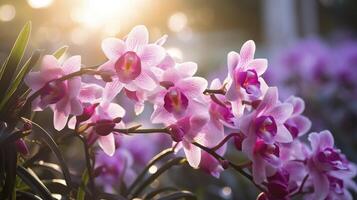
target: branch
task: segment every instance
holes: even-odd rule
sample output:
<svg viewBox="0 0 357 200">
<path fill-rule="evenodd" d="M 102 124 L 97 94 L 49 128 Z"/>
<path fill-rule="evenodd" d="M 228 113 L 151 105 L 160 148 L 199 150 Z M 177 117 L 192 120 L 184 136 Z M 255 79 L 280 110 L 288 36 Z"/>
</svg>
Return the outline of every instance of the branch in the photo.
<svg viewBox="0 0 357 200">
<path fill-rule="evenodd" d="M 298 191 L 291 195 L 289 196 L 292 197 L 293 197 L 297 195 L 302 192 L 304 186 L 306 182 L 309 177 L 309 174 L 307 174 L 302 181 L 302 182 L 298 190 Z"/>
<path fill-rule="evenodd" d="M 205 151 L 211 155 L 219 161 L 226 161 L 228 165 L 237 171 L 242 175 L 251 181 L 257 188 L 263 192 L 266 192 L 266 190 L 261 186 L 257 184 L 253 181 L 253 177 L 249 174 L 243 170 L 243 167 L 247 165 L 243 165 L 243 166 L 235 164 L 230 161 L 226 160 L 225 158 L 221 156 L 211 149 L 200 144 L 196 142 L 191 143 Z"/>
<path fill-rule="evenodd" d="M 215 152 L 217 150 L 222 147 L 226 142 L 227 144 L 227 141 L 231 138 L 235 136 L 239 136 L 237 137 L 241 136 L 237 133 L 232 133 L 228 135 L 220 142 L 220 143 L 210 149 Z"/>
<path fill-rule="evenodd" d="M 133 126 L 135 127 L 124 129 L 116 129 L 112 130 L 115 132 L 122 133 L 128 135 L 133 134 L 137 134 L 144 133 L 142 134 L 149 133 L 163 133 L 170 134 L 170 132 L 169 128 L 155 128 L 141 129 L 137 129 L 141 126 Z"/>
</svg>

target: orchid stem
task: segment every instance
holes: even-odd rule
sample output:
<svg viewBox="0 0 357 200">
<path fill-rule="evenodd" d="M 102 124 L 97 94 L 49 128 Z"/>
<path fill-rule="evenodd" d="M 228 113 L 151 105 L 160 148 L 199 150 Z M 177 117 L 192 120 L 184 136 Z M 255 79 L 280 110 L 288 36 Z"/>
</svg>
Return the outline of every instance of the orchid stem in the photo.
<svg viewBox="0 0 357 200">
<path fill-rule="evenodd" d="M 222 147 L 226 142 L 227 144 L 227 141 L 231 138 L 235 136 L 239 136 L 237 137 L 241 136 L 237 133 L 232 133 L 228 135 L 220 142 L 220 143 L 215 146 L 216 147 L 211 148 L 212 151 L 215 151 Z"/>
<path fill-rule="evenodd" d="M 149 133 L 164 133 L 169 134 L 170 132 L 169 128 L 156 128 L 142 129 L 138 129 L 134 127 L 135 128 L 121 129 L 116 129 L 112 130 L 115 132 L 122 133 L 128 135 L 138 133 L 136 134 L 144 133 L 142 134 Z"/>
<path fill-rule="evenodd" d="M 306 182 L 309 177 L 309 174 L 307 174 L 302 181 L 302 182 L 298 190 L 298 191 L 291 195 L 291 197 L 293 197 L 297 195 L 302 192 L 304 186 Z"/>
<path fill-rule="evenodd" d="M 263 192 L 266 192 L 266 190 L 261 186 L 257 184 L 253 181 L 253 177 L 249 174 L 243 170 L 242 166 L 235 164 L 230 161 L 228 161 L 228 165 L 237 171 L 242 175 L 251 181 L 257 188 Z M 227 161 L 226 159 L 218 154 L 213 150 L 200 144 L 196 142 L 191 143 L 205 151 L 211 155 L 219 161 Z"/>
</svg>

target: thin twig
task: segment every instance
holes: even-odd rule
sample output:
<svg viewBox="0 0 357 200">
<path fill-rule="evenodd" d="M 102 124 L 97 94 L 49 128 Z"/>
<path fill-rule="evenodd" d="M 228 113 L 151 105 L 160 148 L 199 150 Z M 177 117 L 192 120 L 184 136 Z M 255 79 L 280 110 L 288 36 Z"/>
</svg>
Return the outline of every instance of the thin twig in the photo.
<svg viewBox="0 0 357 200">
<path fill-rule="evenodd" d="M 235 136 L 239 136 L 237 137 L 241 136 L 237 133 L 232 133 L 228 135 L 227 135 L 220 143 L 210 149 L 213 151 L 215 151 L 222 147 L 226 142 L 227 144 L 227 141 L 231 138 Z"/>
<path fill-rule="evenodd" d="M 251 175 L 244 171 L 242 166 L 235 164 L 228 160 L 228 165 L 237 171 L 242 175 L 248 179 L 260 190 L 264 192 L 266 192 L 266 190 L 261 186 L 257 184 L 253 181 L 253 177 Z M 200 148 L 208 153 L 218 160 L 221 161 L 227 161 L 224 157 L 221 156 L 211 149 L 200 144 L 196 142 L 193 142 L 192 144 Z"/>
<path fill-rule="evenodd" d="M 128 135 L 138 133 L 164 133 L 169 134 L 170 132 L 169 128 L 155 128 L 141 129 L 129 128 L 127 129 L 116 129 L 112 130 L 115 132 L 122 133 Z"/>
<path fill-rule="evenodd" d="M 298 191 L 291 195 L 289 196 L 292 197 L 293 197 L 297 195 L 302 192 L 304 186 L 306 182 L 309 177 L 309 174 L 307 174 L 302 181 L 302 182 L 298 190 Z"/>
</svg>

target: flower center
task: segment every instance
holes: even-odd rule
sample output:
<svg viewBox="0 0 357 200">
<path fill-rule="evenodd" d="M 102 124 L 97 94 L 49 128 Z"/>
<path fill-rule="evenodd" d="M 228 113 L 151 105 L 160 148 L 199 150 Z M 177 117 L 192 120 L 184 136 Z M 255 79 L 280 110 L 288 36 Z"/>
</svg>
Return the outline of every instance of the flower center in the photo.
<svg viewBox="0 0 357 200">
<path fill-rule="evenodd" d="M 338 150 L 331 148 L 327 148 L 317 154 L 317 160 L 323 164 L 324 169 L 329 170 L 348 170 L 348 164 L 347 160 L 343 154 L 341 154 L 340 150 Z"/>
<path fill-rule="evenodd" d="M 279 147 L 275 144 L 268 144 L 263 141 L 264 140 L 258 139 L 255 144 L 254 147 L 254 154 L 262 156 L 263 159 L 269 163 L 273 165 L 277 166 L 280 164 L 279 155 L 279 151 L 280 153 Z"/>
<path fill-rule="evenodd" d="M 41 101 L 45 103 L 46 105 L 51 104 L 57 103 L 59 101 L 66 95 L 66 91 L 67 87 L 65 83 L 62 81 L 54 80 L 56 81 L 51 81 L 47 83 L 46 84 L 41 90 L 41 96 L 40 94 Z"/>
<path fill-rule="evenodd" d="M 139 76 L 141 72 L 141 62 L 140 58 L 135 52 L 129 51 L 125 53 L 116 61 L 115 65 L 115 69 L 118 75 L 120 81 L 124 83 L 127 83 L 133 80 Z"/>
<path fill-rule="evenodd" d="M 297 127 L 293 125 L 287 124 L 289 123 L 284 123 L 284 125 L 288 130 L 293 138 L 297 138 L 299 134 L 299 131 Z"/>
<path fill-rule="evenodd" d="M 330 190 L 332 190 L 337 194 L 343 194 L 344 192 L 344 185 L 343 180 L 340 179 L 332 176 L 328 176 L 328 178 L 330 185 Z"/>
<path fill-rule="evenodd" d="M 255 131 L 258 137 L 259 137 L 265 141 L 267 143 L 272 143 L 273 141 L 273 137 L 276 135 L 277 131 L 277 126 L 275 121 L 273 117 L 271 116 L 261 116 L 255 119 L 255 127 L 256 127 Z"/>
<path fill-rule="evenodd" d="M 237 85 L 238 85 L 244 88 L 248 94 L 253 94 L 259 91 L 260 85 L 260 83 L 258 79 L 258 76 L 255 70 L 248 70 L 246 71 L 237 73 L 236 76 Z"/>
<path fill-rule="evenodd" d="M 166 94 L 164 98 L 164 107 L 168 112 L 172 113 L 179 114 L 184 112 L 188 106 L 188 98 L 177 88 L 170 88 L 170 89 Z"/>
</svg>

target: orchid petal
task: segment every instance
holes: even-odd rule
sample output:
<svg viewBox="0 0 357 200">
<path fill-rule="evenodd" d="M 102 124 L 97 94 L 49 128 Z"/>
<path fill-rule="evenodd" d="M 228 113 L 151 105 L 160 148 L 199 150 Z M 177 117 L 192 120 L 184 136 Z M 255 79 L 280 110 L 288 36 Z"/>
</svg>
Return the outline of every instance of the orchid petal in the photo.
<svg viewBox="0 0 357 200">
<path fill-rule="evenodd" d="M 256 71 L 257 75 L 260 76 L 265 72 L 268 66 L 268 62 L 267 59 L 255 59 L 251 61 L 247 64 L 247 65 L 246 69 L 249 70 L 247 69 L 252 69 Z"/>
<path fill-rule="evenodd" d="M 63 70 L 65 74 L 69 74 L 80 70 L 81 64 L 81 56 L 77 55 L 78 56 L 73 56 L 69 58 L 64 62 L 63 66 Z"/>
<path fill-rule="evenodd" d="M 116 61 L 124 52 L 126 48 L 124 41 L 121 40 L 116 38 L 108 38 L 103 40 L 101 46 L 103 51 L 105 55 L 108 59 Z"/>
<path fill-rule="evenodd" d="M 98 143 L 99 145 L 107 155 L 112 156 L 114 155 L 115 151 L 115 141 L 114 136 L 111 132 L 109 135 L 105 136 L 100 136 L 98 139 Z"/>
<path fill-rule="evenodd" d="M 239 64 L 242 66 L 246 64 L 246 63 L 254 58 L 255 48 L 255 44 L 253 40 L 250 40 L 246 42 L 242 45 L 240 52 L 241 63 Z"/>
<path fill-rule="evenodd" d="M 192 144 L 185 142 L 183 142 L 184 150 L 187 160 L 191 167 L 195 168 L 199 168 L 198 167 L 200 163 L 201 157 L 201 150 L 197 147 Z"/>
<path fill-rule="evenodd" d="M 128 35 L 128 36 L 125 42 L 127 47 L 127 50 L 133 51 L 137 51 L 142 46 L 148 44 L 149 36 L 149 35 L 148 31 L 146 27 L 142 25 L 141 25 L 134 27 Z"/>
<path fill-rule="evenodd" d="M 141 52 L 140 50 L 139 56 L 141 60 L 142 63 L 146 66 L 155 66 L 159 64 L 165 57 L 166 53 L 164 49 L 160 46 L 152 44 L 148 44 L 150 45 L 145 45 L 142 50 Z"/>
</svg>

